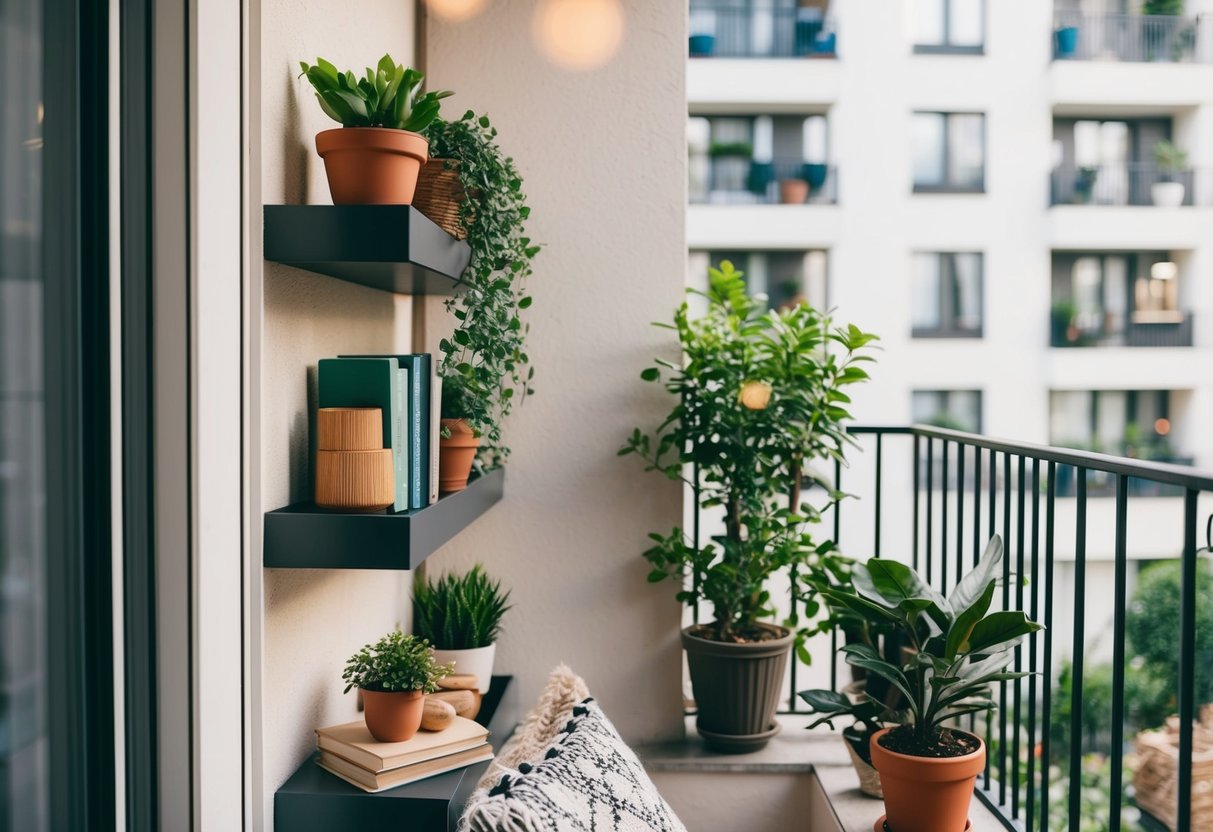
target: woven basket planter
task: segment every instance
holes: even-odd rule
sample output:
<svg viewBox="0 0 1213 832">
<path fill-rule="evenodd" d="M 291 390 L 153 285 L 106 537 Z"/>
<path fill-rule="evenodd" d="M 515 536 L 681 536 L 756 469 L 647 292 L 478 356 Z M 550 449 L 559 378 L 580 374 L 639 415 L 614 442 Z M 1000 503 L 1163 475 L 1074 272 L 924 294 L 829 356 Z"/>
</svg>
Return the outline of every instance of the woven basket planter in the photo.
<svg viewBox="0 0 1213 832">
<path fill-rule="evenodd" d="M 456 161 L 450 164 L 454 167 L 447 169 L 448 159 L 430 159 L 421 169 L 412 203 L 419 211 L 449 234 L 459 240 L 466 239 L 467 234 L 460 217 L 461 207 L 465 198 L 464 190 L 460 184 Z"/>
<path fill-rule="evenodd" d="M 1179 722 L 1177 718 L 1171 717 L 1163 729 L 1138 733 L 1133 743 L 1138 759 L 1133 778 L 1135 801 L 1140 809 L 1147 812 L 1171 830 L 1177 829 L 1177 809 Z M 1213 832 L 1213 730 L 1210 726 L 1211 717 L 1209 705 L 1202 708 L 1201 723 L 1193 726 L 1193 742 L 1190 827 L 1194 832 Z"/>
</svg>

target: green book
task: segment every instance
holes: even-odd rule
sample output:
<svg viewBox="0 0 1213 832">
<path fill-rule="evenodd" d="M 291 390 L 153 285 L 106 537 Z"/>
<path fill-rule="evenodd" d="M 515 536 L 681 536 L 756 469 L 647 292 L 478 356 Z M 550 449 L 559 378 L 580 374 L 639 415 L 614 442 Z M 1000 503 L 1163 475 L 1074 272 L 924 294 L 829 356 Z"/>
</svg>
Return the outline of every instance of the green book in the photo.
<svg viewBox="0 0 1213 832">
<path fill-rule="evenodd" d="M 409 444 L 406 429 L 407 373 L 394 357 L 346 358 L 320 359 L 318 366 L 318 407 L 378 407 L 382 410 L 384 447 L 393 450 L 395 496 L 394 507 L 396 511 L 408 510 L 409 506 L 408 473 L 409 469 L 408 448 Z"/>
</svg>

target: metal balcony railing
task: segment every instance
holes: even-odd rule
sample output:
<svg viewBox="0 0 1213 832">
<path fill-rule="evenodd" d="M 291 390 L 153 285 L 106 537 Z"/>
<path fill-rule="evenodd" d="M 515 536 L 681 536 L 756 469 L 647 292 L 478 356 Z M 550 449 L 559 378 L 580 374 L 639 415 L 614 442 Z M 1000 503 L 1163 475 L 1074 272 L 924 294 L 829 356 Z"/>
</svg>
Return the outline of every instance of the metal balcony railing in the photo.
<svg viewBox="0 0 1213 832">
<path fill-rule="evenodd" d="M 837 204 L 837 171 L 834 166 L 787 160 L 777 160 L 773 162 L 757 162 L 742 156 L 715 156 L 691 160 L 690 202 L 694 204 Z"/>
<path fill-rule="evenodd" d="M 1173 692 L 1175 789 L 1161 814 L 1173 814 L 1170 829 L 1191 832 L 1194 790 L 1203 794 L 1213 783 L 1204 772 L 1193 782 L 1193 749 L 1198 716 L 1197 679 L 1207 689 L 1207 665 L 1213 652 L 1206 626 L 1198 636 L 1197 602 L 1209 593 L 1208 563 L 1200 557 L 1213 532 L 1213 516 L 1205 524 L 1203 515 L 1213 509 L 1213 474 L 1179 466 L 1003 440 L 934 427 L 852 427 L 860 447 L 848 455 L 849 467 L 833 464 L 833 487 L 858 497 L 837 503 L 825 517 L 820 531 L 853 556 L 904 558 L 935 589 L 946 592 L 976 563 L 992 533 L 1002 535 L 1007 555 L 995 607 L 1022 610 L 1046 627 L 1017 648 L 1012 669 L 1034 674 L 1021 681 L 996 683 L 992 694 L 999 707 L 989 718 L 965 718 L 961 727 L 985 737 L 988 763 L 976 792 L 1009 831 L 1073 830 L 1102 816 L 1108 830 L 1160 829 L 1148 820 L 1143 793 L 1133 793 L 1132 723 L 1126 700 L 1126 672 L 1138 673 L 1126 636 L 1132 552 L 1147 540 L 1160 557 L 1176 559 L 1176 598 L 1171 606 L 1174 674 L 1152 680 Z M 793 663 L 788 679 L 789 713 L 805 710 L 796 695 L 810 669 Z M 829 660 L 829 682 L 838 691 L 842 664 L 836 653 L 843 636 L 833 633 L 830 657 L 817 650 L 818 662 Z M 1178 495 L 1173 500 L 1137 499 L 1160 489 Z M 1096 736 L 1084 728 L 1098 715 L 1107 726 Z M 1105 654 L 1111 663 L 1106 677 L 1094 675 Z M 1110 496 L 1098 497 L 1095 482 Z"/>
<path fill-rule="evenodd" d="M 1186 312 L 1154 313 L 1140 313 L 1133 313 L 1121 329 L 1097 332 L 1087 332 L 1071 327 L 1064 317 L 1058 317 L 1055 313 L 1051 323 L 1051 346 L 1071 348 L 1114 346 L 1145 347 L 1191 347 L 1193 343 L 1193 314 Z"/>
<path fill-rule="evenodd" d="M 836 41 L 832 21 L 823 16 L 819 9 L 787 7 L 755 8 L 746 3 L 725 3 L 697 2 L 691 4 L 689 50 L 691 57 L 758 58 L 788 58 L 792 57 L 831 58 L 836 56 Z"/>
<path fill-rule="evenodd" d="M 1093 166 L 1060 165 L 1053 170 L 1050 179 L 1050 205 L 1070 204 L 1081 205 L 1154 206 L 1168 207 L 1201 205 L 1208 206 L 1213 198 L 1210 188 L 1213 181 L 1205 170 L 1190 169 L 1174 172 L 1164 170 L 1154 163 L 1138 162 Z"/>
<path fill-rule="evenodd" d="M 1091 14 L 1078 11 L 1058 11 L 1055 16 L 1053 55 L 1057 60 L 1103 60 L 1133 62 L 1211 62 L 1209 18 L 1165 15 Z"/>
</svg>

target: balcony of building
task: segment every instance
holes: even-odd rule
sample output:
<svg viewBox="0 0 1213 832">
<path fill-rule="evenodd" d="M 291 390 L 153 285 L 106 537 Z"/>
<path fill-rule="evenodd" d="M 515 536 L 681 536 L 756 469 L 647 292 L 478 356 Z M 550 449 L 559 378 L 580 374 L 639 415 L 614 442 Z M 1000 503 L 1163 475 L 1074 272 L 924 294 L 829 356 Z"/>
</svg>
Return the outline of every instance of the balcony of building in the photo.
<svg viewBox="0 0 1213 832">
<path fill-rule="evenodd" d="M 810 3 L 798 3 L 792 0 L 694 0 L 690 7 L 688 51 L 691 58 L 836 58 L 837 39 L 833 20 L 829 14 L 828 0 Z"/>
<path fill-rule="evenodd" d="M 1202 16 L 1187 16 L 1180 14 L 1138 14 L 1090 12 L 1066 3 L 1069 8 L 1059 8 L 1054 15 L 1053 56 L 1056 61 L 1093 61 L 1147 63 L 1208 63 L 1212 59 L 1210 19 Z"/>
<path fill-rule="evenodd" d="M 688 286 L 706 290 L 705 277 L 709 267 L 717 268 L 726 260 L 744 273 L 747 290 L 751 295 L 765 297 L 769 308 L 777 309 L 806 300 L 816 308 L 829 308 L 828 295 L 828 278 L 829 256 L 825 250 L 738 250 L 714 249 L 691 251 L 688 256 Z"/>
</svg>

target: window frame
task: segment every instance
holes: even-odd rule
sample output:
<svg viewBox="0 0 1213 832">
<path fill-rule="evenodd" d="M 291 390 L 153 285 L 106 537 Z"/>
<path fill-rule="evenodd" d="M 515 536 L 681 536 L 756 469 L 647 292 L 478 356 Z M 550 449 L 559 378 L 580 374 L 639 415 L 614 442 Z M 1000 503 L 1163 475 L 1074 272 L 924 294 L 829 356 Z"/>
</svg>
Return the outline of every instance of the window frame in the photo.
<svg viewBox="0 0 1213 832">
<path fill-rule="evenodd" d="M 940 152 L 945 180 L 938 184 L 926 184 L 913 181 L 915 171 L 911 170 L 912 180 L 912 192 L 916 194 L 986 194 L 987 140 L 987 114 L 983 111 L 957 110 L 913 110 L 911 117 L 926 115 L 940 116 L 943 120 L 942 143 Z M 952 118 L 958 116 L 978 116 L 981 120 L 981 173 L 980 182 L 974 185 L 963 184 L 950 181 L 951 140 L 949 127 Z"/>
<path fill-rule="evenodd" d="M 951 42 L 951 8 L 954 0 L 935 0 L 943 6 L 943 40 L 939 43 L 926 43 L 916 40 L 913 44 L 913 53 L 921 55 L 954 55 L 985 56 L 985 46 L 988 35 L 988 24 L 987 5 L 985 0 L 977 0 L 981 11 L 981 43 L 976 45 L 955 44 Z"/>
<path fill-rule="evenodd" d="M 913 253 L 915 257 L 926 255 L 932 256 L 936 260 L 938 279 L 938 295 L 936 299 L 940 310 L 939 317 L 942 325 L 936 327 L 916 327 L 911 320 L 911 337 L 915 339 L 949 338 L 956 339 L 984 339 L 985 305 L 985 266 L 984 251 L 974 251 L 946 250 L 948 251 L 918 251 Z M 945 280 L 950 280 L 949 286 L 954 285 L 957 278 L 954 258 L 959 255 L 975 255 L 978 259 L 978 292 L 979 322 L 976 328 L 962 328 L 955 325 L 958 310 L 952 309 L 950 315 L 946 314 L 947 308 L 951 303 Z M 945 260 L 951 264 L 948 268 L 944 267 Z"/>
</svg>

